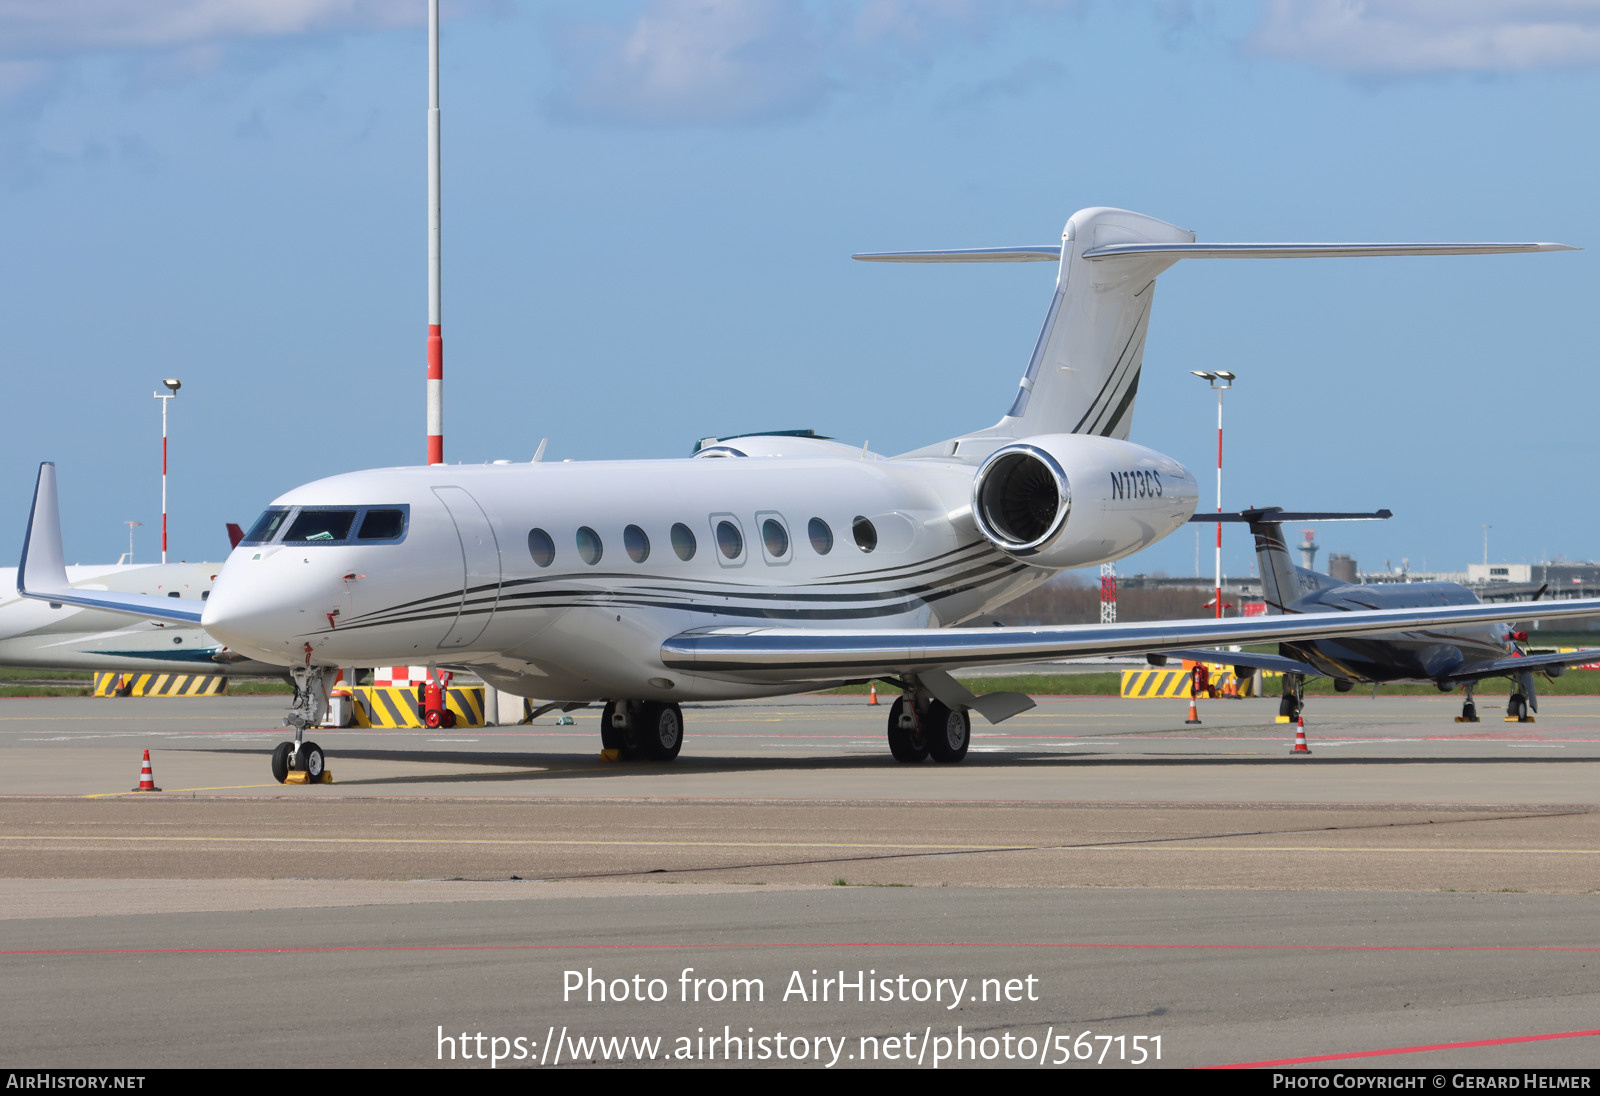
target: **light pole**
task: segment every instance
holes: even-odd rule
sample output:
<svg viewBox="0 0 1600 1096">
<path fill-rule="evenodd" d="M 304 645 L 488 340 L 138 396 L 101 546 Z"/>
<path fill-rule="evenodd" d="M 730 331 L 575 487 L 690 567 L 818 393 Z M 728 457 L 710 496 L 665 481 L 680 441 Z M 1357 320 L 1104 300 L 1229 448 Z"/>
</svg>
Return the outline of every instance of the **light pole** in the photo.
<svg viewBox="0 0 1600 1096">
<path fill-rule="evenodd" d="M 168 535 L 167 507 L 168 439 L 167 416 L 168 402 L 174 399 L 182 384 L 178 379 L 168 378 L 161 383 L 170 391 L 164 394 L 160 392 L 154 393 L 154 397 L 161 401 L 162 413 L 162 514 L 161 537 L 161 561 L 164 565 L 167 561 Z"/>
<path fill-rule="evenodd" d="M 134 520 L 130 520 L 124 523 L 129 527 L 129 547 L 126 562 L 131 565 L 134 561 L 133 553 L 134 551 L 134 528 L 142 526 L 142 522 Z"/>
<path fill-rule="evenodd" d="M 1190 370 L 1192 374 L 1207 381 L 1208 385 L 1217 392 L 1217 511 L 1219 518 L 1216 528 L 1215 567 L 1215 617 L 1223 617 L 1222 586 L 1222 524 L 1220 517 L 1222 510 L 1223 403 L 1224 393 L 1232 387 L 1237 375 L 1229 371 L 1202 371 Z"/>
</svg>

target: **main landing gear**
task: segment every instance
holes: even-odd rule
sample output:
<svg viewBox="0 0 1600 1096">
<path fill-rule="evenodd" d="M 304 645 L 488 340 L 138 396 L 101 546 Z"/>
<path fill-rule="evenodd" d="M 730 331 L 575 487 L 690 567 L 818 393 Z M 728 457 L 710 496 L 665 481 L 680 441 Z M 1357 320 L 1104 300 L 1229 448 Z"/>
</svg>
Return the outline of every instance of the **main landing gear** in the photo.
<svg viewBox="0 0 1600 1096">
<path fill-rule="evenodd" d="M 1456 721 L 1462 723 L 1476 723 L 1480 721 L 1474 701 L 1473 694 L 1476 682 L 1467 682 L 1464 687 L 1465 692 L 1461 714 Z"/>
<path fill-rule="evenodd" d="M 601 720 L 602 746 L 607 750 L 615 750 L 620 760 L 638 760 L 671 761 L 679 755 L 683 740 L 683 715 L 678 704 L 649 701 L 608 701 L 603 710 Z"/>
<path fill-rule="evenodd" d="M 1529 712 L 1537 712 L 1537 697 L 1533 672 L 1526 671 L 1516 675 L 1513 679 L 1516 683 L 1517 687 L 1510 697 L 1507 708 L 1506 722 L 1535 722 L 1534 717 Z"/>
<path fill-rule="evenodd" d="M 938 763 L 959 763 L 967 755 L 972 731 L 968 711 L 950 708 L 935 698 L 926 697 L 921 704 L 915 703 L 915 690 L 909 689 L 891 705 L 888 719 L 887 738 L 890 750 L 896 760 L 909 763 L 921 761 L 930 756 Z"/>
<path fill-rule="evenodd" d="M 1304 675 L 1297 673 L 1283 673 L 1282 678 L 1283 693 L 1280 702 L 1278 717 L 1281 722 L 1295 722 L 1300 716 L 1303 710 L 1304 703 L 1303 699 Z"/>
<path fill-rule="evenodd" d="M 290 782 L 292 774 L 302 774 L 294 782 L 322 783 L 327 775 L 325 754 L 316 743 L 303 740 L 306 727 L 320 725 L 326 716 L 328 708 L 328 695 L 337 677 L 338 670 L 313 667 L 303 667 L 290 671 L 295 687 L 295 698 L 284 722 L 295 729 L 294 741 L 280 743 L 271 754 L 271 773 L 278 783 Z"/>
</svg>

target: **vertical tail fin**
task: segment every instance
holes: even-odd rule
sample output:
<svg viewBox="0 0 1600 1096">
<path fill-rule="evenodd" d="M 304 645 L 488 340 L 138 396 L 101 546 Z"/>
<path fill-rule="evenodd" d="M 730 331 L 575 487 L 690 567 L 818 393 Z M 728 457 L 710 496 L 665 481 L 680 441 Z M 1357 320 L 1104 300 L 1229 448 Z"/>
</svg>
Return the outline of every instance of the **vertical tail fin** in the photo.
<svg viewBox="0 0 1600 1096">
<path fill-rule="evenodd" d="M 1249 527 L 1254 539 L 1258 568 L 1267 613 L 1271 615 L 1283 614 L 1287 608 L 1301 596 L 1299 570 L 1293 563 L 1283 536 L 1280 507 L 1271 510 L 1250 512 Z"/>
<path fill-rule="evenodd" d="M 1027 369 L 1009 411 L 991 432 L 1007 438 L 1047 433 L 1079 433 L 1126 439 L 1129 434 L 1157 276 L 1177 261 L 1177 256 L 1136 254 L 1098 261 L 1085 257 L 1084 251 L 1118 244 L 1193 243 L 1193 233 L 1156 219 L 1124 210 L 1101 207 L 1078 211 L 1068 222 L 1063 234 L 1056 291 Z"/>
</svg>

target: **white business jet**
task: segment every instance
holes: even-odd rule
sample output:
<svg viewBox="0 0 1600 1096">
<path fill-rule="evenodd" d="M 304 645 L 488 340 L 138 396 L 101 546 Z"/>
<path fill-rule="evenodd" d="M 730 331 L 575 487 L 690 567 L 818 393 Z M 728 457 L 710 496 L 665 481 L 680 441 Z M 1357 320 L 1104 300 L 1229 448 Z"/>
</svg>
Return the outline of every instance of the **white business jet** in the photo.
<svg viewBox="0 0 1600 1096">
<path fill-rule="evenodd" d="M 971 709 L 996 722 L 1033 705 L 1021 694 L 972 695 L 947 672 L 968 665 L 1400 630 L 1431 624 L 1600 613 L 1600 601 L 1407 609 L 1265 618 L 1044 628 L 960 627 L 1064 570 L 1123 558 L 1181 527 L 1197 505 L 1196 479 L 1173 458 L 1127 441 L 1156 276 L 1182 258 L 1443 255 L 1568 250 L 1556 244 L 1196 244 L 1192 233 L 1135 212 L 1093 207 L 1071 217 L 1059 245 L 861 256 L 876 261 L 1058 261 L 1058 288 L 1011 409 L 992 427 L 890 458 L 816 436 L 777 434 L 724 439 L 680 460 L 395 468 L 334 476 L 291 490 L 273 502 L 226 561 L 206 604 L 73 592 L 64 583 L 54 466 L 42 466 L 18 586 L 28 596 L 198 623 L 235 652 L 293 667 L 299 693 L 287 720 L 296 737 L 273 752 L 273 774 L 321 774 L 325 756 L 303 731 L 320 720 L 335 666 L 423 662 L 470 668 L 496 688 L 568 709 L 603 702 L 602 743 L 629 756 L 671 760 L 684 740 L 680 702 L 773 696 L 843 681 L 883 678 L 901 691 L 888 716 L 888 746 L 897 760 L 959 762 L 968 751 Z"/>
<path fill-rule="evenodd" d="M 229 650 L 198 627 L 156 619 L 137 619 L 125 614 L 0 594 L 0 665 L 54 670 L 216 674 L 255 674 L 282 673 L 282 666 L 267 666 Z M 219 563 L 73 565 L 67 569 L 67 582 L 78 592 L 118 591 L 178 599 L 207 599 Z M 0 569 L 0 589 L 9 590 L 17 586 L 14 567 Z"/>
</svg>

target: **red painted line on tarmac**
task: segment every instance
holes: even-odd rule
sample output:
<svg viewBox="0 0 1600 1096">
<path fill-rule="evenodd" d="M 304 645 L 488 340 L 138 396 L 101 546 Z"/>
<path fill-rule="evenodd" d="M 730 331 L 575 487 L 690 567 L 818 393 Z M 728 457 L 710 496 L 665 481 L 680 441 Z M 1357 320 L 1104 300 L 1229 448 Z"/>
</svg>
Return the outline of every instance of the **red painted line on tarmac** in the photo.
<svg viewBox="0 0 1600 1096">
<path fill-rule="evenodd" d="M 1496 1046 L 1539 1041 L 1600 1035 L 1600 1030 L 1587 1030 L 1439 1044 L 1362 1051 L 1202 1067 L 1209 1069 L 1243 1069 L 1299 1065 L 1323 1062 L 1456 1049 Z"/>
<path fill-rule="evenodd" d="M 696 949 L 725 950 L 870 949 L 933 949 L 937 948 L 1075 950 L 1220 950 L 1224 951 L 1297 950 L 1322 951 L 1464 953 L 1524 953 L 1579 954 L 1600 952 L 1600 946 L 1464 946 L 1309 944 L 1108 943 L 918 942 L 825 941 L 805 943 L 647 943 L 358 945 L 317 947 L 153 948 L 0 950 L 0 956 L 37 957 L 97 955 L 322 954 L 484 951 L 565 951 L 569 950 L 670 951 Z M 1349 1056 L 1406 1052 L 1404 1050 L 1360 1052 Z M 1569 1034 L 1600 1034 L 1596 1031 Z M 1246 1065 L 1282 1064 L 1266 1062 Z M 1529 1038 L 1553 1038 L 1558 1036 L 1524 1037 Z M 1465 1046 L 1489 1044 L 1451 1044 Z"/>
</svg>

